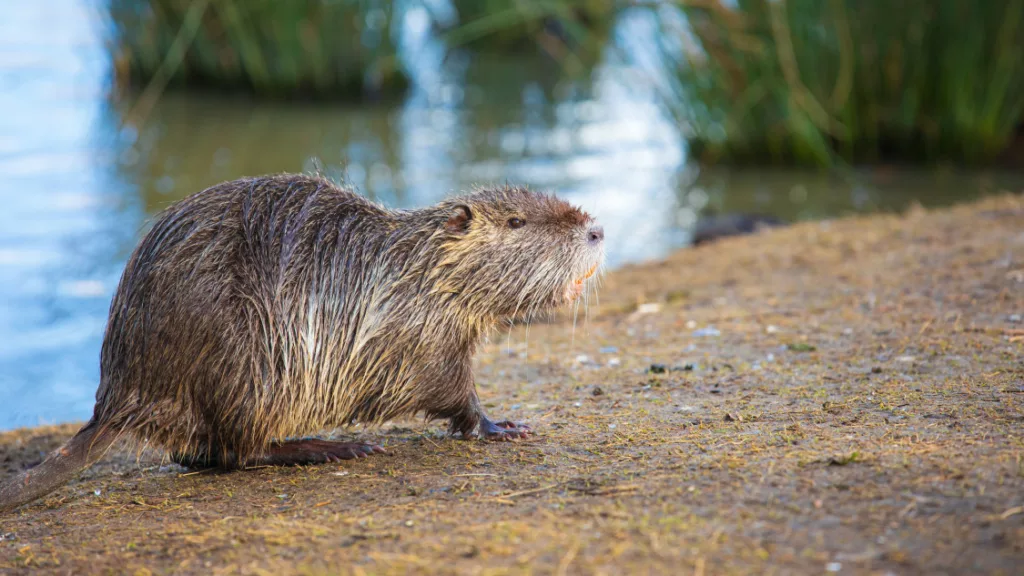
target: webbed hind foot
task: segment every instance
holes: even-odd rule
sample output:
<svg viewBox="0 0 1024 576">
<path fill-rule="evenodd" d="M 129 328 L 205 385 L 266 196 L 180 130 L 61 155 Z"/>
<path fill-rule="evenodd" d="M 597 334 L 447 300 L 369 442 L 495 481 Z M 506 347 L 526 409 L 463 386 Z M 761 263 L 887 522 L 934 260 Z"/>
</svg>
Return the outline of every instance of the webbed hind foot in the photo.
<svg viewBox="0 0 1024 576">
<path fill-rule="evenodd" d="M 259 465 L 285 466 L 311 464 L 318 464 L 358 458 L 363 458 L 373 454 L 387 452 L 384 448 L 378 445 L 365 443 L 335 441 L 316 439 L 302 439 L 280 442 L 274 442 L 264 454 L 256 460 Z"/>
<path fill-rule="evenodd" d="M 188 454 L 176 453 L 171 455 L 171 460 L 182 466 L 193 469 L 219 468 L 229 470 L 250 466 L 288 466 L 326 463 L 365 457 L 374 454 L 387 452 L 384 448 L 378 445 L 365 443 L 334 441 L 310 438 L 275 442 L 261 455 L 248 459 L 243 463 L 239 463 L 234 454 L 229 453 L 226 459 L 200 453 Z"/>
</svg>

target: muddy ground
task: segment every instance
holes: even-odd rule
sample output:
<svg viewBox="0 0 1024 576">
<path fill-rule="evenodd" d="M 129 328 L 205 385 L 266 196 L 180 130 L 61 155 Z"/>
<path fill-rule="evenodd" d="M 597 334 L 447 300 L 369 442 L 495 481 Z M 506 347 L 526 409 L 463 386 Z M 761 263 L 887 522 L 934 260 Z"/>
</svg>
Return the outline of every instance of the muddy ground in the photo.
<svg viewBox="0 0 1024 576">
<path fill-rule="evenodd" d="M 400 422 L 375 430 L 339 431 L 385 443 L 391 454 L 335 465 L 198 474 L 161 462 L 157 453 L 113 453 L 75 482 L 42 501 L 0 519 L 0 572 L 9 573 L 527 573 L 673 573 L 959 573 L 1020 574 L 1024 568 L 1024 208 L 1024 197 L 1005 197 L 954 209 L 803 224 L 676 253 L 667 260 L 610 273 L 587 322 L 555 322 L 499 334 L 478 356 L 479 388 L 492 415 L 530 422 L 538 436 L 514 444 L 448 439 L 439 423 Z M 14 431 L 0 435 L 0 477 L 33 464 L 74 432 L 74 425 Z"/>
</svg>

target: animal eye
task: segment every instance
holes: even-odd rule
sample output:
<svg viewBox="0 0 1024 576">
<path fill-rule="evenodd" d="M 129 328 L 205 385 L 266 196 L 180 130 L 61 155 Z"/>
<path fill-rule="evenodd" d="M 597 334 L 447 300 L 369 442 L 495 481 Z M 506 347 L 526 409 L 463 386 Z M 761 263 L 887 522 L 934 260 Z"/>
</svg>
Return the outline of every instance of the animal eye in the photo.
<svg viewBox="0 0 1024 576">
<path fill-rule="evenodd" d="M 525 225 L 525 221 L 519 218 L 512 218 L 508 220 L 508 226 L 513 229 L 520 228 Z"/>
</svg>

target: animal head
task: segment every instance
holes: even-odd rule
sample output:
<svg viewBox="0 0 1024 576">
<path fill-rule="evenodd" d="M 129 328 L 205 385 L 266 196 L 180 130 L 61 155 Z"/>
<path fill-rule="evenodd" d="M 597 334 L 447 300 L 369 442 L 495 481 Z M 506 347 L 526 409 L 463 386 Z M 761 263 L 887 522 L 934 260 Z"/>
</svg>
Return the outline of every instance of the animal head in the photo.
<svg viewBox="0 0 1024 576">
<path fill-rule="evenodd" d="M 441 263 L 447 270 L 445 284 L 460 294 L 460 299 L 476 314 L 497 319 L 531 318 L 537 314 L 573 302 L 589 293 L 604 259 L 604 231 L 588 213 L 552 195 L 529 191 L 525 187 L 507 187 L 487 189 L 447 200 L 437 206 L 438 223 L 442 230 L 444 255 Z"/>
</svg>

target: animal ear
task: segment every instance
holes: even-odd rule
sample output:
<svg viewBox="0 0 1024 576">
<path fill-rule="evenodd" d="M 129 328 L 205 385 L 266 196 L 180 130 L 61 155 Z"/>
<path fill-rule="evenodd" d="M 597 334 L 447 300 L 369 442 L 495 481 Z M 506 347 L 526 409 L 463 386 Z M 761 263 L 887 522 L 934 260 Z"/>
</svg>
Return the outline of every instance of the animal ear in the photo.
<svg viewBox="0 0 1024 576">
<path fill-rule="evenodd" d="M 469 207 L 463 204 L 459 204 L 450 210 L 448 219 L 445 225 L 446 230 L 452 233 L 460 234 L 468 231 L 470 222 L 472 219 L 472 213 Z"/>
</svg>

